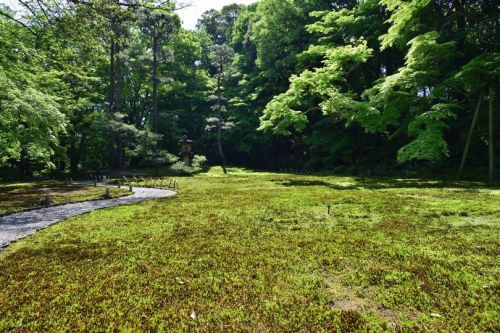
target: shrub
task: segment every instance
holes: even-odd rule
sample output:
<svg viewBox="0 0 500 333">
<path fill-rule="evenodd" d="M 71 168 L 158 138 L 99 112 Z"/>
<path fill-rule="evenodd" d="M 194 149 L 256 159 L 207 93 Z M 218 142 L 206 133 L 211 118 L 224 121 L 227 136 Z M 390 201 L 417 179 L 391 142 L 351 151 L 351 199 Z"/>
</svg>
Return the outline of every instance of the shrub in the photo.
<svg viewBox="0 0 500 333">
<path fill-rule="evenodd" d="M 191 166 L 186 166 L 183 162 L 178 160 L 177 162 L 173 163 L 170 167 L 170 169 L 173 173 L 183 175 L 190 175 L 201 172 L 203 169 L 203 165 L 206 164 L 207 160 L 206 156 L 200 155 L 195 155 L 193 158 Z"/>
<path fill-rule="evenodd" d="M 205 156 L 201 155 L 195 155 L 193 158 L 192 163 L 192 167 L 195 168 L 203 168 L 203 166 L 207 163 L 207 159 Z"/>
</svg>

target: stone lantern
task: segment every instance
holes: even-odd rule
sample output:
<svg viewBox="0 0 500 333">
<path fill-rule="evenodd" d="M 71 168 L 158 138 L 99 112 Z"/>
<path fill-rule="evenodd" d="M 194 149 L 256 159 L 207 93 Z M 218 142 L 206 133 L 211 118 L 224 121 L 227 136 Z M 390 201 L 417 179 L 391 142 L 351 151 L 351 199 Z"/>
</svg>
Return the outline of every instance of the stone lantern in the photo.
<svg viewBox="0 0 500 333">
<path fill-rule="evenodd" d="M 187 135 L 184 135 L 182 139 L 183 140 L 178 141 L 181 146 L 181 150 L 180 154 L 182 158 L 184 163 L 186 166 L 190 166 L 190 159 L 193 155 L 192 150 L 192 140 L 188 139 Z"/>
</svg>

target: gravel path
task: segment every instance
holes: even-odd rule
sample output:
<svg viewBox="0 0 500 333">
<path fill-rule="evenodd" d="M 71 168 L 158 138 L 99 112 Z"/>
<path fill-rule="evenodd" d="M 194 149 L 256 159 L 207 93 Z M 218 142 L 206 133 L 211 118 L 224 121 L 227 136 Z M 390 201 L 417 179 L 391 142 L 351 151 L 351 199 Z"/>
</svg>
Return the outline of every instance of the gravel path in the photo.
<svg viewBox="0 0 500 333">
<path fill-rule="evenodd" d="M 99 209 L 116 206 L 122 204 L 134 203 L 157 198 L 168 197 L 176 195 L 176 192 L 165 190 L 135 187 L 133 188 L 134 194 L 129 196 L 106 200 L 99 200 L 82 202 L 63 205 L 22 212 L 2 217 L 0 217 L 0 249 L 19 239 L 27 236 L 41 229 L 65 219 Z M 75 184 L 82 185 L 89 185 L 94 184 L 89 182 L 75 182 Z"/>
</svg>

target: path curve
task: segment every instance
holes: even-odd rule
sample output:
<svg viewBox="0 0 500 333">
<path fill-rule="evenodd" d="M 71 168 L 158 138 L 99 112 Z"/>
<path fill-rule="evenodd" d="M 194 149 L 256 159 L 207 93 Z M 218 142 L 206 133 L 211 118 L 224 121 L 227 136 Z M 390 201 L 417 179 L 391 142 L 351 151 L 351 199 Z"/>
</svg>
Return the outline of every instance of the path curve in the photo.
<svg viewBox="0 0 500 333">
<path fill-rule="evenodd" d="M 0 217 L 0 249 L 19 239 L 23 238 L 34 233 L 38 230 L 71 217 L 79 215 L 99 209 L 111 207 L 123 204 L 135 203 L 152 199 L 175 196 L 177 193 L 173 191 L 149 188 L 133 187 L 134 194 L 128 196 L 106 200 L 96 200 L 62 205 L 22 212 L 2 217 Z M 88 186 L 94 183 L 86 182 L 75 182 L 75 184 Z"/>
</svg>

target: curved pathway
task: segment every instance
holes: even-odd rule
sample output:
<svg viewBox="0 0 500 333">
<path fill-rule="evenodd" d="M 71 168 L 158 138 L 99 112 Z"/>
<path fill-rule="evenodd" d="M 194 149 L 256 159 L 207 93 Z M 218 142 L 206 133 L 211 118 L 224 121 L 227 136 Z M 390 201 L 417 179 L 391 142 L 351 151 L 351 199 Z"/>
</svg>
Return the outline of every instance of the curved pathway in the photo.
<svg viewBox="0 0 500 333">
<path fill-rule="evenodd" d="M 71 217 L 93 211 L 99 209 L 125 204 L 134 203 L 152 199 L 174 196 L 176 192 L 158 189 L 136 187 L 133 188 L 134 194 L 127 196 L 113 199 L 89 201 L 56 206 L 29 211 L 22 212 L 6 216 L 0 218 L 0 249 L 19 239 L 27 236 L 45 227 Z M 75 184 L 82 185 L 89 185 L 94 184 L 89 182 L 75 182 Z"/>
</svg>

